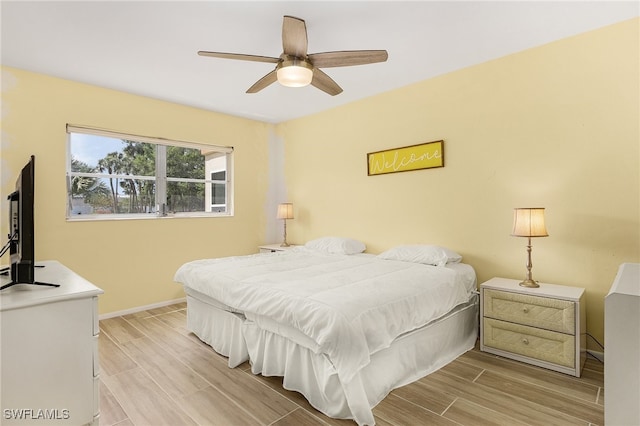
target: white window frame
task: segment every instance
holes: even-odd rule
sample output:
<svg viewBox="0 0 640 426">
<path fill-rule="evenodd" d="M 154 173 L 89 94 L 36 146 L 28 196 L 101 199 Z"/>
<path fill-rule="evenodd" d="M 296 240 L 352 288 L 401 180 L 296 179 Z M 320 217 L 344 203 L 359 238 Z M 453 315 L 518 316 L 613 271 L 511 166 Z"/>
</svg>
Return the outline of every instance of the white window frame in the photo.
<svg viewBox="0 0 640 426">
<path fill-rule="evenodd" d="M 99 178 L 123 178 L 125 175 L 112 175 L 104 173 L 90 173 L 72 172 L 71 134 L 75 133 L 141 142 L 155 145 L 159 148 L 156 153 L 156 177 L 126 175 L 126 179 L 147 180 L 156 180 L 156 213 L 116 213 L 72 215 L 67 201 L 67 210 L 66 217 L 68 221 L 118 220 L 127 219 L 147 219 L 193 217 L 228 217 L 234 215 L 233 176 L 233 158 L 234 148 L 230 146 L 223 146 L 189 142 L 163 138 L 137 135 L 96 128 L 67 124 L 66 129 L 68 135 L 67 140 L 66 176 L 67 184 L 66 198 L 70 198 L 72 176 Z M 205 155 L 225 156 L 226 170 L 225 181 L 215 181 L 206 179 L 207 175 L 205 172 L 205 179 L 197 179 L 166 177 L 166 149 L 162 149 L 168 146 L 175 146 L 200 150 Z M 205 183 L 205 211 L 199 212 L 179 212 L 171 213 L 166 211 L 166 194 L 167 182 L 179 182 Z M 211 207 L 206 201 L 210 196 L 212 183 L 224 183 L 226 187 L 226 207 L 224 212 L 211 211 Z"/>
<path fill-rule="evenodd" d="M 209 173 L 211 176 L 211 186 L 205 187 L 207 192 L 205 197 L 205 201 L 206 207 L 212 210 L 224 206 L 226 210 L 226 204 L 215 204 L 213 198 L 213 189 L 216 184 L 225 184 L 225 203 L 227 198 L 226 192 L 227 188 L 226 183 L 226 170 L 214 170 Z M 214 179 L 213 175 L 221 172 L 225 173 L 225 180 L 218 180 Z"/>
</svg>

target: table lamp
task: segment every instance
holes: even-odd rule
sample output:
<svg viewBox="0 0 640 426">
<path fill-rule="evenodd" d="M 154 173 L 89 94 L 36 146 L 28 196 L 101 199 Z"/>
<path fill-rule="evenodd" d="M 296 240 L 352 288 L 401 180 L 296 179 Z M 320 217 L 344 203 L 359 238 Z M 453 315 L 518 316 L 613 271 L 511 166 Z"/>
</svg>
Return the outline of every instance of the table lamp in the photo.
<svg viewBox="0 0 640 426">
<path fill-rule="evenodd" d="M 525 287 L 538 288 L 539 284 L 533 280 L 531 271 L 532 267 L 531 254 L 532 249 L 531 242 L 531 237 L 547 237 L 548 235 L 545 225 L 544 214 L 544 208 L 514 208 L 514 214 L 512 236 L 524 237 L 528 237 L 527 252 L 528 256 L 527 265 L 527 274 L 525 279 L 518 285 Z"/>
<path fill-rule="evenodd" d="M 294 219 L 293 208 L 293 203 L 282 203 L 278 205 L 277 216 L 278 219 L 284 219 L 284 240 L 280 247 L 287 247 L 291 245 L 287 242 L 286 223 L 287 219 Z"/>
</svg>

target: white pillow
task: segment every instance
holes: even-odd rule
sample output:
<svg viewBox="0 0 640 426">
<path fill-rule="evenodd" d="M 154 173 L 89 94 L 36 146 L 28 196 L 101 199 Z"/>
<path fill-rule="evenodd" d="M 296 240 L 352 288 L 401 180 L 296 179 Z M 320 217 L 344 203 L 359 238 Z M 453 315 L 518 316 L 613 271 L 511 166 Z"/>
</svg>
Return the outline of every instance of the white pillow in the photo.
<svg viewBox="0 0 640 426">
<path fill-rule="evenodd" d="M 353 239 L 336 237 L 323 237 L 307 242 L 305 245 L 306 248 L 327 253 L 338 254 L 357 254 L 365 251 L 366 247 L 364 243 Z"/>
<path fill-rule="evenodd" d="M 458 263 L 462 260 L 462 256 L 447 248 L 434 245 L 402 245 L 390 249 L 378 255 L 378 258 L 390 260 L 396 260 L 438 266 L 444 266 L 448 263 Z"/>
</svg>

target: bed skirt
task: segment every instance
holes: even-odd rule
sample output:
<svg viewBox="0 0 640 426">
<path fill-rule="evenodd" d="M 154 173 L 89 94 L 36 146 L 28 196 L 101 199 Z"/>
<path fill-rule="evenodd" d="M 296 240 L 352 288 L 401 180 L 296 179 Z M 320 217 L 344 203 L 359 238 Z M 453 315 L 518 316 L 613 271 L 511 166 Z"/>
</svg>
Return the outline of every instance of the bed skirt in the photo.
<svg viewBox="0 0 640 426">
<path fill-rule="evenodd" d="M 195 334 L 201 340 L 209 345 L 218 353 L 228 358 L 228 364 L 231 369 L 249 360 L 247 348 L 241 327 L 245 320 L 244 315 L 229 310 L 223 305 L 201 294 L 192 295 L 187 292 L 187 329 Z"/>
<path fill-rule="evenodd" d="M 328 357 L 315 351 L 314 347 L 292 333 L 257 319 L 247 319 L 241 314 L 226 310 L 224 306 L 199 294 L 187 295 L 187 324 L 189 329 L 217 352 L 229 358 L 229 366 L 234 367 L 250 359 L 252 373 L 267 376 L 283 376 L 283 388 L 302 393 L 312 406 L 329 417 L 354 420 L 361 425 L 374 425 L 372 409 L 394 389 L 415 381 L 439 369 L 474 347 L 478 333 L 478 298 L 475 294 L 469 303 L 458 307 L 444 317 L 421 328 L 405 334 L 396 339 L 391 346 L 371 355 L 371 361 L 348 383 L 341 382 L 336 371 Z"/>
</svg>

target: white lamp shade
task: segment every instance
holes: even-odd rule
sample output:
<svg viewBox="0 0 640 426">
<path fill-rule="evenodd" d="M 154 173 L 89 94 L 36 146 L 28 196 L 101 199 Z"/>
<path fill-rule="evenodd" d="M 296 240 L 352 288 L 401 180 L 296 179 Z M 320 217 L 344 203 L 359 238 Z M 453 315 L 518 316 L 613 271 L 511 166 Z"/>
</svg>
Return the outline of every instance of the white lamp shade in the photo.
<svg viewBox="0 0 640 426">
<path fill-rule="evenodd" d="M 546 237 L 548 234 L 545 225 L 544 208 L 514 208 L 514 214 L 512 236 L 527 237 Z"/>
<path fill-rule="evenodd" d="M 291 203 L 282 203 L 278 205 L 277 215 L 277 219 L 294 219 L 293 208 L 293 204 Z"/>
<path fill-rule="evenodd" d="M 287 57 L 276 66 L 276 73 L 278 82 L 284 86 L 291 87 L 303 87 L 309 85 L 313 78 L 313 65 L 306 60 L 291 56 L 285 56 Z"/>
<path fill-rule="evenodd" d="M 290 87 L 303 87 L 308 85 L 311 83 L 313 76 L 313 71 L 307 68 L 299 66 L 286 66 L 288 67 L 279 68 L 277 71 L 277 79 L 279 83 L 285 86 Z"/>
</svg>

